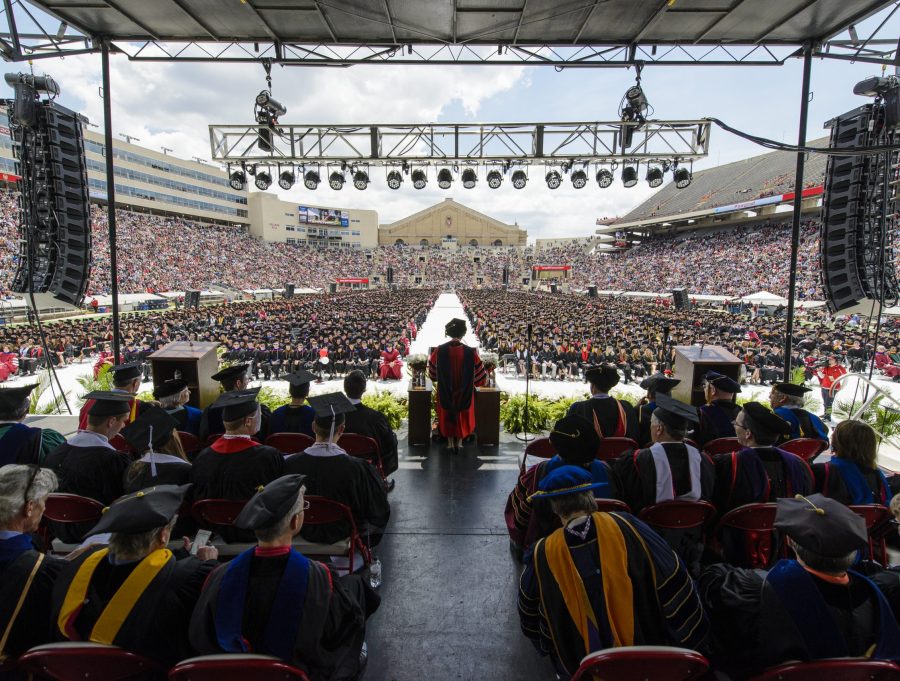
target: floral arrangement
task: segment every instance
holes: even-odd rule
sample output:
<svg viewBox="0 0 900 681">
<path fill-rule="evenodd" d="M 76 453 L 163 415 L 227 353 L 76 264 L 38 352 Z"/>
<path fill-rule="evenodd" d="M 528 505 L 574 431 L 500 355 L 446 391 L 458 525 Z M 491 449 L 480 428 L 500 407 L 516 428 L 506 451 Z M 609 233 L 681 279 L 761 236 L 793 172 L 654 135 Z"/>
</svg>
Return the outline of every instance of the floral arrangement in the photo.
<svg viewBox="0 0 900 681">
<path fill-rule="evenodd" d="M 411 354 L 406 357 L 406 364 L 414 370 L 420 371 L 425 369 L 427 366 L 428 358 L 423 354 Z"/>
<path fill-rule="evenodd" d="M 480 358 L 485 369 L 488 373 L 492 372 L 497 366 L 499 361 L 498 354 L 491 352 L 487 352 L 480 355 Z"/>
</svg>

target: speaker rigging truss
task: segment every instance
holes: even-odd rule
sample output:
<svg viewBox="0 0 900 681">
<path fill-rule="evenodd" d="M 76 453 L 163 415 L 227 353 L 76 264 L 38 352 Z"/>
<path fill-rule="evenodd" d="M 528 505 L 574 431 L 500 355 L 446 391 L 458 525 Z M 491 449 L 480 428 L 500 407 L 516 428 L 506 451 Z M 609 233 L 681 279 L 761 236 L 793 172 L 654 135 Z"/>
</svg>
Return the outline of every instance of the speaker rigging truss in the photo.
<svg viewBox="0 0 900 681">
<path fill-rule="evenodd" d="M 672 159 L 677 160 L 697 160 L 709 154 L 710 122 L 701 120 L 675 121 L 648 120 L 642 123 L 615 121 L 606 122 L 478 123 L 327 125 L 209 125 L 211 159 L 225 163 L 295 163 L 299 164 L 362 163 L 373 165 L 472 163 L 559 164 L 566 162 L 609 162 Z"/>
</svg>

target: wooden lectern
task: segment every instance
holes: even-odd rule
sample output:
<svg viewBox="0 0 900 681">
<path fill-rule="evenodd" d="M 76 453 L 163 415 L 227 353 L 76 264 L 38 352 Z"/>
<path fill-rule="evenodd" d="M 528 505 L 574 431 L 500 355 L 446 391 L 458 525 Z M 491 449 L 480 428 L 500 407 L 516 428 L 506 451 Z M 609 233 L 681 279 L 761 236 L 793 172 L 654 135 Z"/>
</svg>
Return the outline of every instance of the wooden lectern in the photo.
<svg viewBox="0 0 900 681">
<path fill-rule="evenodd" d="M 151 367 L 154 387 L 175 378 L 178 371 L 181 379 L 186 381 L 190 390 L 189 405 L 202 409 L 214 402 L 220 394 L 219 384 L 210 377 L 218 371 L 218 361 L 216 351 L 219 343 L 178 341 L 170 343 L 149 356 Z"/>
<path fill-rule="evenodd" d="M 408 392 L 408 445 L 413 446 L 425 446 L 430 445 L 432 428 L 432 398 L 433 386 L 430 380 L 426 380 L 426 388 L 410 388 Z"/>
<path fill-rule="evenodd" d="M 701 407 L 705 402 L 704 393 L 700 386 L 705 373 L 711 370 L 729 377 L 739 382 L 742 361 L 724 348 L 719 346 L 710 346 L 692 345 L 692 346 L 675 346 L 675 378 L 681 381 L 672 391 L 672 396 L 680 401 Z"/>
<path fill-rule="evenodd" d="M 475 406 L 476 441 L 479 446 L 498 446 L 500 433 L 500 392 L 497 388 L 476 387 L 474 396 Z"/>
</svg>

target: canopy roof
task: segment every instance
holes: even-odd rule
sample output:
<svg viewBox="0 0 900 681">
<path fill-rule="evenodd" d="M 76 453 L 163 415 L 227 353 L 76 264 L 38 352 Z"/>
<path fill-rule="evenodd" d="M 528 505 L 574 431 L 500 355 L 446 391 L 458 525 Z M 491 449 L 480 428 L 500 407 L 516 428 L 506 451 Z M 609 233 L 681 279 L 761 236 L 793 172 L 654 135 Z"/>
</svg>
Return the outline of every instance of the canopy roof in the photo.
<svg viewBox="0 0 900 681">
<path fill-rule="evenodd" d="M 239 0 L 27 0 L 32 4 L 94 39 L 125 40 L 309 43 L 356 45 L 446 44 L 491 45 L 706 44 L 794 45 L 830 38 L 891 3 L 887 0 L 428 0 Z"/>
</svg>

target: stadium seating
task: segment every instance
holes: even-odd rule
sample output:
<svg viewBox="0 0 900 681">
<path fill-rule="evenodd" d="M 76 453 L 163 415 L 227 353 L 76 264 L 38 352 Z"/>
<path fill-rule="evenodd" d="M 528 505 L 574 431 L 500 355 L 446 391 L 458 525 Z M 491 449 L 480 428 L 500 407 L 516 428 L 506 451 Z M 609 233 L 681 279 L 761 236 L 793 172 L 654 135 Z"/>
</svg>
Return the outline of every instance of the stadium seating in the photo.
<svg viewBox="0 0 900 681">
<path fill-rule="evenodd" d="M 81 642 L 64 642 L 39 646 L 31 649 L 19 658 L 18 667 L 39 678 L 50 678 L 59 681 L 123 681 L 144 677 L 149 672 L 158 670 L 154 662 L 141 656 L 113 646 Z"/>
<path fill-rule="evenodd" d="M 680 648 L 661 646 L 634 646 L 603 650 L 586 656 L 570 681 L 589 681 L 593 679 L 607 679 L 619 681 L 692 681 L 701 677 L 709 670 L 709 662 L 705 657 L 696 651 Z"/>
<path fill-rule="evenodd" d="M 248 679 L 255 681 L 308 681 L 308 676 L 301 670 L 286 664 L 277 658 L 262 655 L 244 654 L 230 654 L 228 655 L 213 655 L 191 658 L 183 661 L 171 669 L 168 674 L 169 681 L 244 681 Z"/>
</svg>

